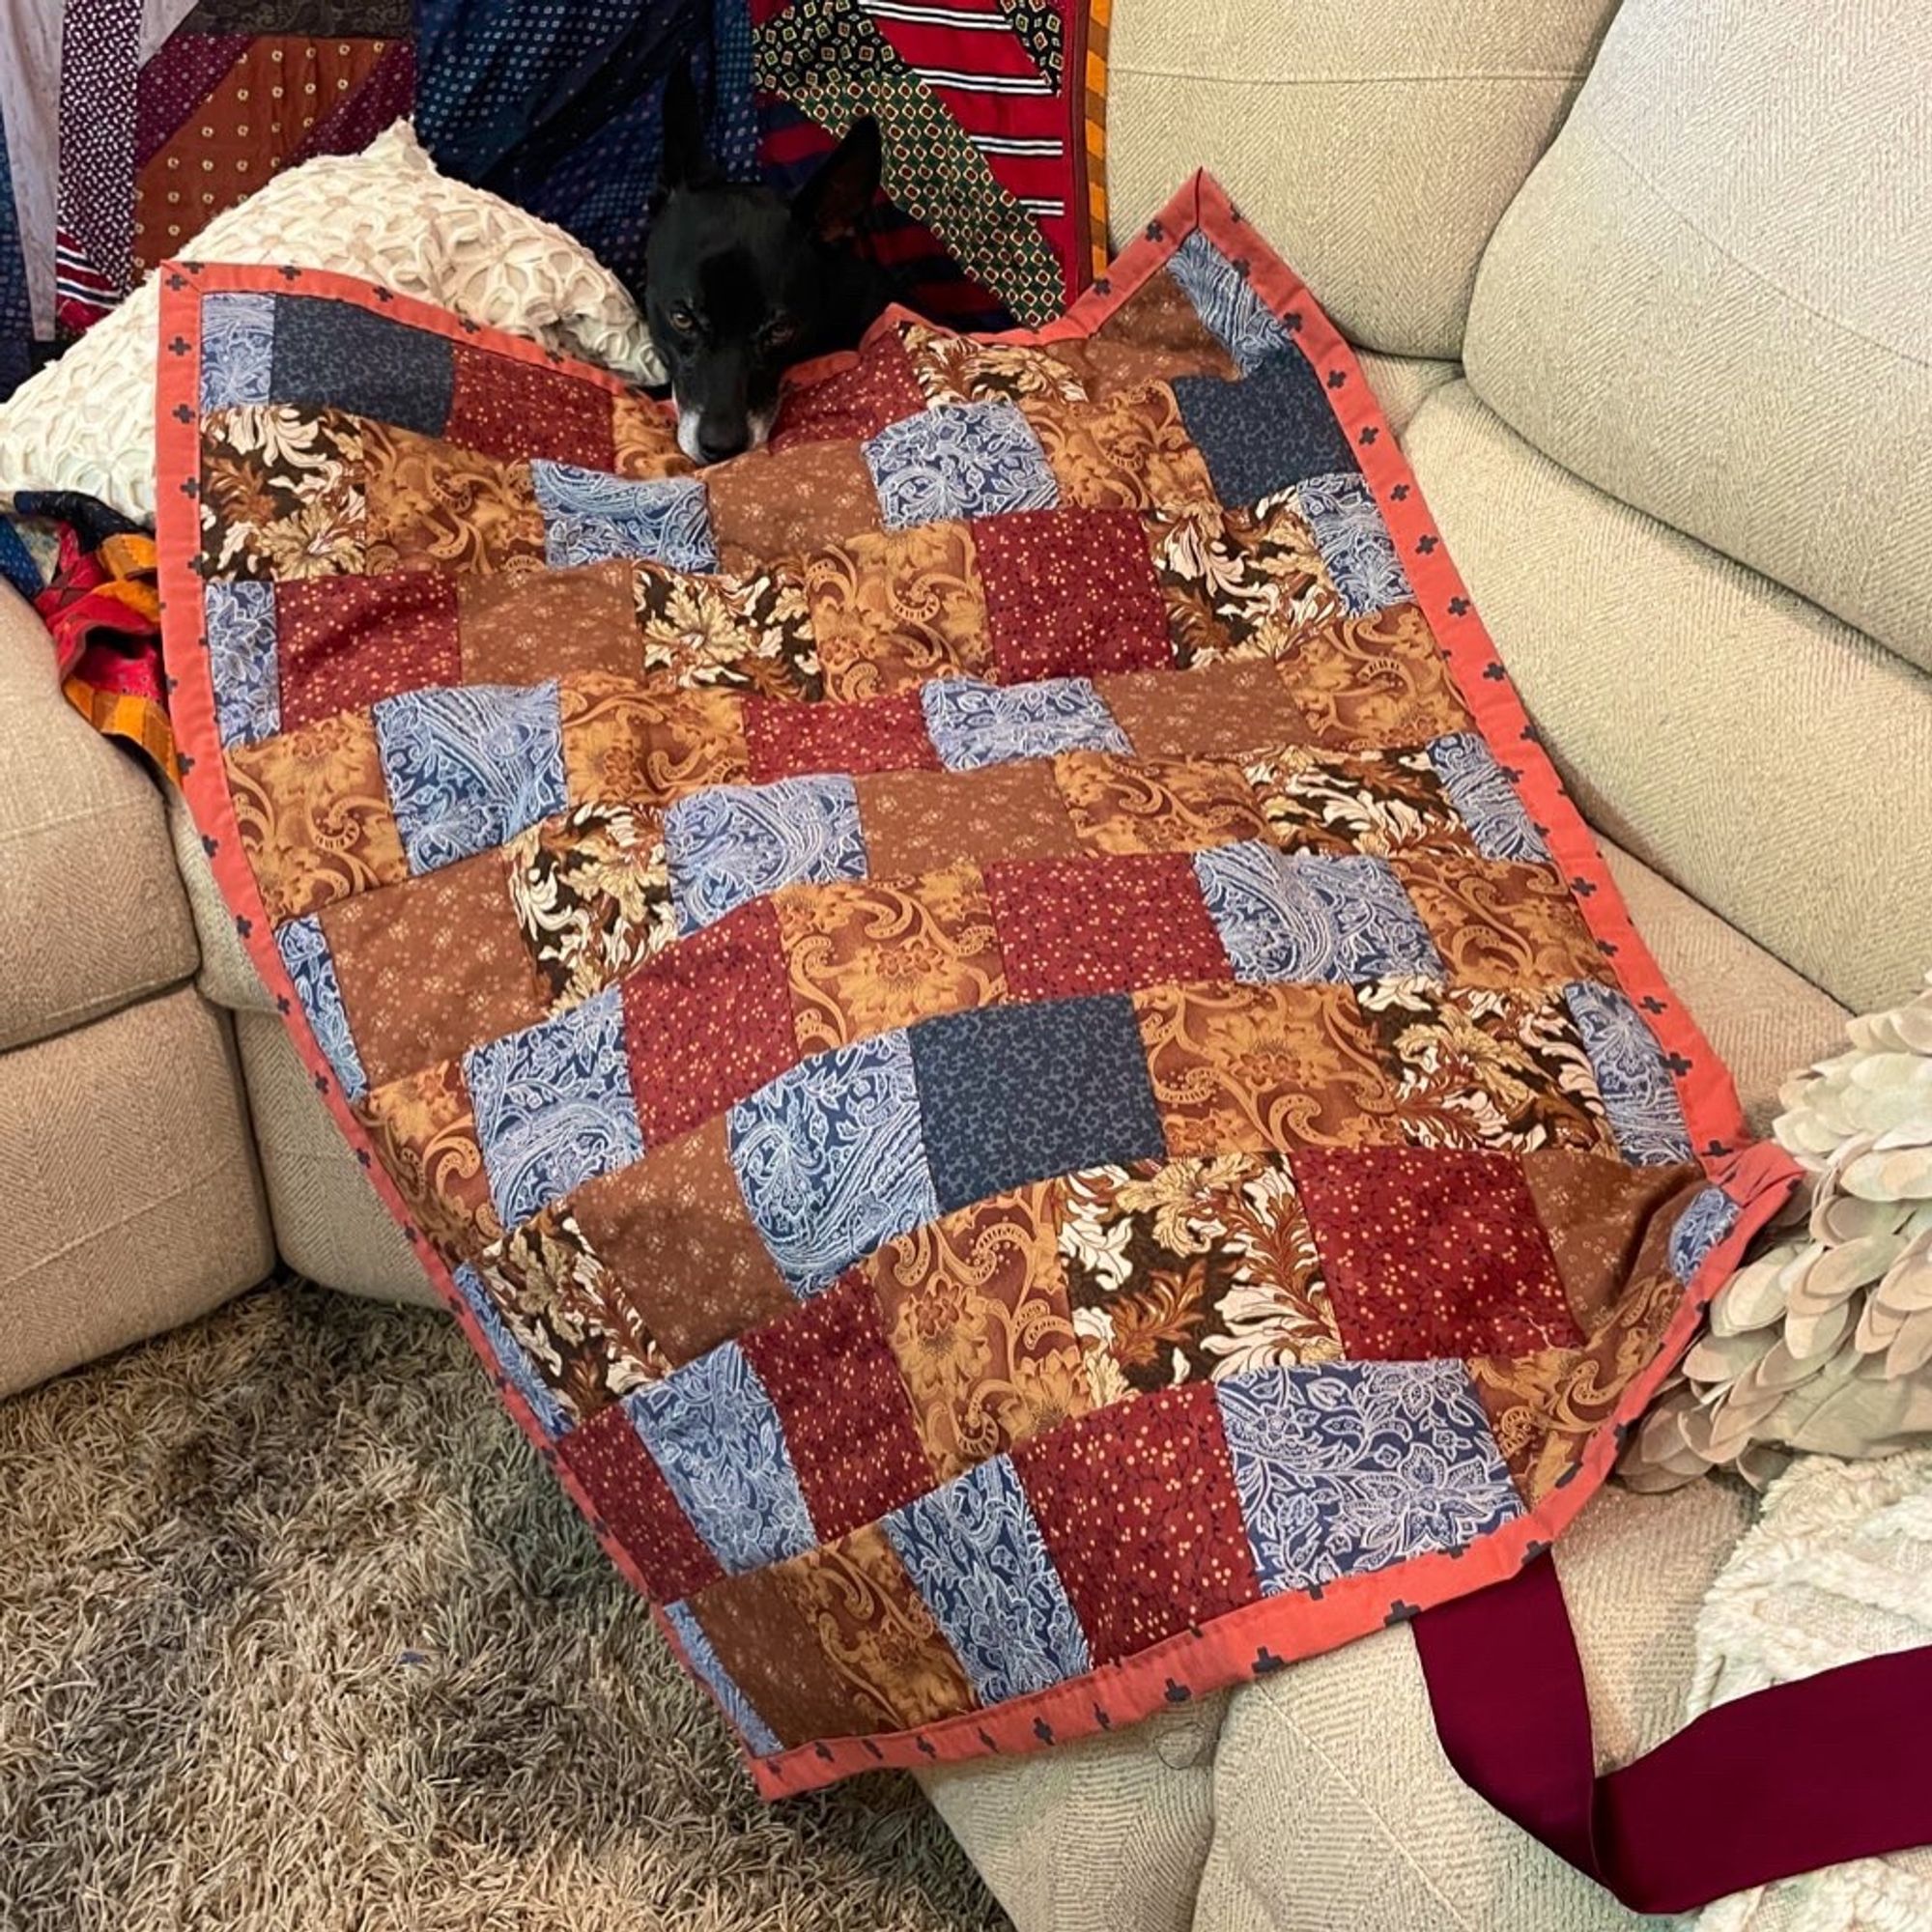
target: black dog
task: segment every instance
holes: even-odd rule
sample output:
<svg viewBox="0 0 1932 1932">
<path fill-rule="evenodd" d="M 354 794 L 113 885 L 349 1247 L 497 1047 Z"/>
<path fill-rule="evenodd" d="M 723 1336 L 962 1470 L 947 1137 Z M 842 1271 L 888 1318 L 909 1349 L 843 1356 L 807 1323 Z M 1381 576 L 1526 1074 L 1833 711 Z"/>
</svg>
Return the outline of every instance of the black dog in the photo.
<svg viewBox="0 0 1932 1932">
<path fill-rule="evenodd" d="M 811 357 L 852 346 L 895 296 L 889 279 L 850 245 L 880 184 L 881 151 L 878 125 L 868 116 L 858 121 L 791 203 L 763 185 L 725 182 L 706 151 L 691 76 L 680 69 L 667 84 L 662 185 L 646 250 L 645 310 L 648 327 L 671 379 L 682 450 L 700 464 L 718 462 L 762 443 L 771 430 L 783 370 Z"/>
</svg>

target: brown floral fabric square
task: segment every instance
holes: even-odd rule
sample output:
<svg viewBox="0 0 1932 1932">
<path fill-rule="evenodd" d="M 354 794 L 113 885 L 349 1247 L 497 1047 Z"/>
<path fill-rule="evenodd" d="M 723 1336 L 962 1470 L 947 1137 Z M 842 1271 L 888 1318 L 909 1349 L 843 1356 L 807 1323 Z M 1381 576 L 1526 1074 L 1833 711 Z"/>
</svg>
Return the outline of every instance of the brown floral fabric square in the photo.
<svg viewBox="0 0 1932 1932">
<path fill-rule="evenodd" d="M 465 576 L 540 567 L 545 555 L 544 528 L 527 463 L 507 464 L 471 449 L 370 418 L 360 420 L 367 506 L 367 568 L 373 575 L 398 570 L 438 570 Z"/>
<path fill-rule="evenodd" d="M 1555 987 L 1578 979 L 1608 979 L 1606 960 L 1562 880 L 1548 867 L 1485 859 L 1471 852 L 1416 849 L 1398 852 L 1394 870 L 1424 920 L 1455 983 L 1499 989 Z"/>
<path fill-rule="evenodd" d="M 199 495 L 205 574 L 225 579 L 303 580 L 380 568 L 368 560 L 368 526 L 365 486 L 366 424 L 338 411 L 279 404 L 247 404 L 213 412 L 203 424 Z"/>
<path fill-rule="evenodd" d="M 354 1107 L 370 1133 L 383 1165 L 415 1215 L 420 1231 L 445 1252 L 472 1260 L 503 1234 L 482 1158 L 471 1101 L 459 1065 L 452 1059 L 369 1089 Z"/>
<path fill-rule="evenodd" d="M 1253 789 L 1237 765 L 1200 759 L 1124 758 L 1106 753 L 1068 753 L 1054 760 L 1054 775 L 1079 838 L 1093 850 L 1108 854 L 1191 852 L 1267 835 Z"/>
<path fill-rule="evenodd" d="M 1299 512 L 1291 490 L 1245 509 L 1224 509 L 1211 503 L 1160 507 L 1145 516 L 1151 554 L 1166 603 L 1176 664 L 1183 668 L 1227 658 L 1280 656 L 1285 640 L 1305 626 L 1340 619 L 1345 608 L 1315 536 Z"/>
<path fill-rule="evenodd" d="M 568 790 L 572 802 L 640 807 L 663 806 L 703 785 L 743 782 L 750 772 L 740 704 L 728 692 L 692 689 L 648 695 L 635 680 L 592 673 L 565 680 L 560 695 L 562 749 Z"/>
<path fill-rule="evenodd" d="M 1290 745 L 1250 759 L 1244 773 L 1258 797 L 1269 837 L 1286 849 L 1360 853 L 1382 857 L 1426 851 L 1475 854 L 1467 830 L 1446 795 L 1426 750 L 1344 753 Z"/>
<path fill-rule="evenodd" d="M 1061 503 L 1070 506 L 1143 510 L 1190 504 L 1210 505 L 1216 500 L 1206 462 L 1185 432 L 1173 389 L 1166 383 L 1148 383 L 1122 391 L 1097 404 L 1047 394 L 1021 404 L 1058 481 Z"/>
<path fill-rule="evenodd" d="M 682 688 L 737 690 L 772 697 L 817 701 L 826 692 L 803 580 L 789 568 L 773 568 L 745 579 L 680 573 L 643 562 L 635 569 L 634 597 L 636 629 L 642 642 L 642 666 L 649 682 Z"/>
<path fill-rule="evenodd" d="M 1336 616 L 1313 623 L 1294 634 L 1287 657 L 1293 690 L 1318 744 L 1337 748 L 1423 745 L 1433 737 L 1472 728 L 1472 718 L 1456 691 L 1446 664 L 1419 610 L 1404 603 L 1362 617 Z"/>
<path fill-rule="evenodd" d="M 898 532 L 859 535 L 808 556 L 803 565 L 806 595 L 829 697 L 848 701 L 910 691 L 931 676 L 949 674 L 989 675 L 993 661 L 988 615 L 970 526 L 960 522 L 940 522 Z"/>
<path fill-rule="evenodd" d="M 646 397 L 624 392 L 612 399 L 611 415 L 615 473 L 633 479 L 647 480 L 690 474 L 696 466 L 677 447 L 674 417 L 657 403 Z"/>
</svg>

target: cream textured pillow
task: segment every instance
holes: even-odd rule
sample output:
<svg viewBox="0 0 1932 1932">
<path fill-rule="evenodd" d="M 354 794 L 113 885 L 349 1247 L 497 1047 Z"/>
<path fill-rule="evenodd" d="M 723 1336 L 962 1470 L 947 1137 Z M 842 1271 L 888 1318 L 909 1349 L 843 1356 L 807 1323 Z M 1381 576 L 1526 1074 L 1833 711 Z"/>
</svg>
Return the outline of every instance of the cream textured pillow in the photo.
<svg viewBox="0 0 1932 1932">
<path fill-rule="evenodd" d="M 605 366 L 635 382 L 662 381 L 661 367 L 636 306 L 622 285 L 581 243 L 514 205 L 440 174 L 406 122 L 399 122 L 358 155 L 321 157 L 285 173 L 206 227 L 186 251 L 198 260 L 252 264 L 289 263 L 353 274 Z M 83 491 L 144 522 L 154 515 L 154 399 L 157 291 L 152 277 L 65 355 L 0 406 L 0 491 L 39 489 Z"/>
</svg>

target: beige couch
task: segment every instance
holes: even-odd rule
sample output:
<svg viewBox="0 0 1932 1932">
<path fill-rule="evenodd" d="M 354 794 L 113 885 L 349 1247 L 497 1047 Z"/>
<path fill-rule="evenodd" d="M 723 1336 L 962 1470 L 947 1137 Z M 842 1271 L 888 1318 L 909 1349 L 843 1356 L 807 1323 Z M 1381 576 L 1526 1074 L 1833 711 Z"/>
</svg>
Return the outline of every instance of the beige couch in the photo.
<svg viewBox="0 0 1932 1932">
<path fill-rule="evenodd" d="M 1908 996 L 1932 955 L 1932 36 L 1909 7 L 1722 1 L 1413 0 L 1115 0 L 1111 174 L 1118 232 L 1130 232 L 1195 163 L 1210 165 L 1358 343 L 1456 557 L 1662 964 L 1732 1067 L 1760 1126 L 1787 1071 L 1834 1045 L 1846 1011 Z M 324 1115 L 232 933 L 183 817 L 164 850 L 159 804 L 126 760 L 64 713 L 16 611 L 0 611 L 0 849 L 10 856 L 0 925 L 0 1172 L 28 1176 L 27 1242 L 0 1262 L 0 1390 L 188 1316 L 263 1272 L 270 1245 L 314 1280 L 355 1293 L 428 1299 L 424 1276 Z M 1407 1635 L 1397 1631 L 1119 1735 L 1027 1760 L 932 1773 L 926 1789 L 1025 1932 L 1494 1927 L 1574 1932 L 1634 1922 L 1466 1793 L 1436 1752 Z M 1672 1728 L 1687 1673 L 1691 1611 L 1747 1516 L 1742 1493 L 1713 1483 L 1664 1499 L 1605 1496 L 1562 1550 L 1605 1757 L 1625 1756 Z"/>
</svg>

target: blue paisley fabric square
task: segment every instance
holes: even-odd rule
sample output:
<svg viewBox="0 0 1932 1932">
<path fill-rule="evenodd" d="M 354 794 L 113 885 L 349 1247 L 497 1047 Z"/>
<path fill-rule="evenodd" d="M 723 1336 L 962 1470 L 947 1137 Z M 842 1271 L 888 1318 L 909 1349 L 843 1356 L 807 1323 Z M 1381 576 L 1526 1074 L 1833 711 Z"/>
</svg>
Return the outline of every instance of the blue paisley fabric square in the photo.
<svg viewBox="0 0 1932 1932">
<path fill-rule="evenodd" d="M 329 946 L 317 918 L 311 915 L 283 923 L 275 932 L 276 943 L 322 1051 L 331 1066 L 345 1097 L 355 1100 L 366 1092 L 367 1081 L 350 1026 Z"/>
<path fill-rule="evenodd" d="M 546 561 L 553 569 L 581 565 L 614 557 L 640 557 L 682 572 L 714 573 L 720 566 L 705 486 L 696 477 L 636 480 L 557 461 L 536 460 L 529 467 L 546 531 Z"/>
<path fill-rule="evenodd" d="M 1197 853 L 1193 862 L 1204 898 L 1238 980 L 1256 983 L 1321 980 L 1357 983 L 1388 975 L 1443 980 L 1444 967 L 1423 922 L 1389 865 L 1377 857 L 1285 854 L 1264 841 L 1248 840 Z"/>
<path fill-rule="evenodd" d="M 1198 229 L 1187 236 L 1168 262 L 1168 273 L 1179 283 L 1204 324 L 1243 372 L 1252 371 L 1269 358 L 1293 350 L 1293 334 L 1254 291 L 1247 277 Z"/>
<path fill-rule="evenodd" d="M 628 1071 L 622 1022 L 621 989 L 614 986 L 552 1019 L 471 1048 L 462 1061 L 493 1199 L 506 1229 L 515 1226 L 588 1179 L 638 1161 L 644 1150 Z"/>
<path fill-rule="evenodd" d="M 949 1212 L 1004 1189 L 1075 1170 L 1166 1156 L 1165 1139 L 1147 1068 L 1145 1046 L 1131 1001 L 1122 995 L 1101 995 L 961 1012 L 923 1021 L 910 1030 L 912 1060 L 924 1120 L 925 1146 L 940 1212 Z"/>
<path fill-rule="evenodd" d="M 1467 827 L 1480 854 L 1488 859 L 1548 865 L 1550 856 L 1515 789 L 1479 733 L 1464 731 L 1438 737 L 1428 746 L 1429 758 L 1453 806 Z"/>
<path fill-rule="evenodd" d="M 431 330 L 404 326 L 370 311 L 329 298 L 292 296 L 276 298 L 270 401 L 330 407 L 430 436 L 440 436 L 446 424 L 454 389 L 455 366 L 451 341 Z"/>
<path fill-rule="evenodd" d="M 755 1755 L 773 1755 L 781 1749 L 781 1740 L 762 1719 L 724 1665 L 689 1605 L 680 1601 L 665 1606 L 664 1612 L 677 1635 L 688 1662 L 707 1686 Z"/>
<path fill-rule="evenodd" d="M 726 1135 L 732 1163 L 746 1206 L 782 1276 L 802 1296 L 817 1293 L 889 1237 L 934 1220 L 940 1211 L 922 1136 L 920 1104 L 908 1037 L 900 1031 L 823 1053 L 781 1074 L 729 1111 Z"/>
<path fill-rule="evenodd" d="M 1699 1192 L 1683 1210 L 1673 1228 L 1668 1244 L 1668 1266 L 1681 1283 L 1690 1283 L 1713 1249 L 1728 1236 L 1738 1217 L 1738 1207 L 1721 1189 L 1712 1184 Z"/>
<path fill-rule="evenodd" d="M 231 293 L 205 297 L 201 304 L 201 406 L 204 412 L 234 406 L 266 404 L 271 400 L 272 363 L 275 324 L 275 298 L 268 293 Z"/>
<path fill-rule="evenodd" d="M 1092 1666 L 1087 1640 L 1047 1551 L 1039 1527 L 1010 1460 L 1002 1454 L 889 1515 L 881 1521 L 885 1533 L 963 1667 L 980 1700 L 988 1706 L 1084 1673 Z"/>
<path fill-rule="evenodd" d="M 452 1277 L 484 1334 L 500 1378 L 519 1393 L 553 1442 L 574 1427 L 571 1418 L 538 1376 L 527 1352 L 511 1334 L 497 1304 L 474 1268 L 465 1263 L 452 1269 Z"/>
<path fill-rule="evenodd" d="M 1352 470 L 1357 468 L 1320 378 L 1299 352 L 1292 349 L 1234 382 L 1211 376 L 1178 376 L 1172 384 L 1187 433 L 1204 455 L 1217 497 L 1229 507 L 1244 508 L 1307 478 Z"/>
<path fill-rule="evenodd" d="M 664 836 L 672 902 L 680 934 L 688 936 L 746 903 L 787 885 L 864 879 L 868 868 L 856 790 L 851 778 L 837 774 L 785 779 L 755 786 L 717 785 L 677 800 L 665 814 Z"/>
<path fill-rule="evenodd" d="M 204 588 L 204 607 L 212 679 L 222 746 L 256 743 L 280 731 L 279 662 L 274 584 L 264 581 L 210 582 Z"/>
<path fill-rule="evenodd" d="M 1013 511 L 1051 508 L 1058 503 L 1058 485 L 1039 440 L 1020 410 L 1008 400 L 936 407 L 891 424 L 862 445 L 888 528 L 901 529 L 935 521 L 995 516 Z"/>
<path fill-rule="evenodd" d="M 1049 756 L 1064 751 L 1090 750 L 1131 754 L 1131 744 L 1090 678 L 1063 677 L 1003 688 L 966 677 L 930 680 L 921 687 L 920 697 L 929 735 L 945 767 L 965 772 L 1008 762 Z"/>
<path fill-rule="evenodd" d="M 1576 981 L 1564 988 L 1564 1000 L 1583 1041 L 1620 1153 L 1633 1164 L 1666 1164 L 1692 1159 L 1692 1150 L 1671 1076 L 1654 1035 L 1621 990 L 1592 981 Z"/>
<path fill-rule="evenodd" d="M 414 691 L 381 700 L 372 707 L 381 756 L 411 871 L 423 873 L 499 845 L 532 824 L 562 810 L 567 803 L 557 683 L 530 687 L 479 685 Z"/>
<path fill-rule="evenodd" d="M 1461 1548 L 1520 1514 L 1522 1505 L 1487 1424 L 1481 1402 L 1460 1361 L 1372 1362 L 1272 1369 L 1228 1378 L 1214 1383 L 1249 1543 L 1264 1596 L 1321 1586 L 1340 1577 L 1377 1571 L 1432 1549 Z"/>
<path fill-rule="evenodd" d="M 1310 526 L 1336 586 L 1350 615 L 1367 615 L 1409 599 L 1413 593 L 1380 511 L 1364 478 L 1356 471 L 1303 478 L 1295 492 L 1301 513 Z"/>
<path fill-rule="evenodd" d="M 625 1399 L 627 1413 L 682 1509 L 726 1574 L 740 1574 L 814 1548 L 819 1541 L 784 1438 L 781 1418 L 755 1370 L 735 1342 L 727 1342 Z"/>
</svg>

